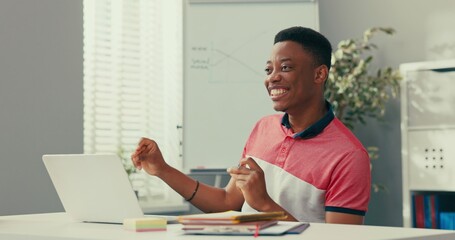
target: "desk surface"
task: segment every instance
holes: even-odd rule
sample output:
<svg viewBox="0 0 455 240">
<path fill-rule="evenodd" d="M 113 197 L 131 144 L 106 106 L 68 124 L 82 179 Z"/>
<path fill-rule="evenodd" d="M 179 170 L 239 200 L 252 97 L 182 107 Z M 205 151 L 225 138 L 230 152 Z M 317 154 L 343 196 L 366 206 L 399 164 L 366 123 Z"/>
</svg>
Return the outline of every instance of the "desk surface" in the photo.
<svg viewBox="0 0 455 240">
<path fill-rule="evenodd" d="M 67 239 L 71 240 L 80 239 L 92 240 L 99 239 L 148 239 L 158 239 L 162 240 L 171 239 L 186 239 L 190 240 L 209 239 L 226 239 L 226 236 L 200 236 L 182 235 L 180 224 L 170 224 L 167 231 L 159 232 L 147 232 L 141 233 L 131 232 L 123 229 L 122 225 L 110 224 L 84 223 L 75 222 L 68 217 L 65 213 L 49 213 L 47 214 L 39 214 L 7 216 L 0 217 L 0 239 L 17 240 L 33 239 L 38 240 L 45 240 Z M 440 240 L 444 239 L 455 239 L 455 231 L 424 229 L 389 227 L 351 225 L 312 223 L 309 228 L 299 235 L 286 235 L 278 237 L 280 239 L 292 239 L 319 240 L 323 239 L 352 240 L 407 239 L 436 239 Z M 252 236 L 241 236 L 239 237 L 228 237 L 238 239 L 252 239 Z M 261 238 L 274 238 L 264 236 Z"/>
</svg>

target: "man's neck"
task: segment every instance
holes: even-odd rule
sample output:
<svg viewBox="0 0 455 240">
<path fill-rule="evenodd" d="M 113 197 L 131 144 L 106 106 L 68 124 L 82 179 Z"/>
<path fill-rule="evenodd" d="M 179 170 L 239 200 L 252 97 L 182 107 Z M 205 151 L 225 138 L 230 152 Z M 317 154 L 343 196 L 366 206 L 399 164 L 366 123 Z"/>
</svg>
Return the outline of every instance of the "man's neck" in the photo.
<svg viewBox="0 0 455 240">
<path fill-rule="evenodd" d="M 316 105 L 312 105 L 315 107 L 307 108 L 303 111 L 292 113 L 288 112 L 289 120 L 290 125 L 293 132 L 296 133 L 300 132 L 306 129 L 318 121 L 327 113 L 327 109 L 326 105 L 325 100 L 321 100 L 323 101 Z"/>
</svg>

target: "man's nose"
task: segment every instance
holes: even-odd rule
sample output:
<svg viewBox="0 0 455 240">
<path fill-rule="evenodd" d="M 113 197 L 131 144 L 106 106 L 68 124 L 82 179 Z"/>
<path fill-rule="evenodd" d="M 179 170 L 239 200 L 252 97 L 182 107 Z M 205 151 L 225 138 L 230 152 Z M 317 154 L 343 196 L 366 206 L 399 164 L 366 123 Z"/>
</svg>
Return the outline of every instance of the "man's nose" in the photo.
<svg viewBox="0 0 455 240">
<path fill-rule="evenodd" d="M 273 72 L 272 73 L 268 75 L 268 79 L 266 79 L 270 82 L 276 82 L 281 80 L 282 78 L 281 74 L 278 72 L 275 71 Z"/>
</svg>

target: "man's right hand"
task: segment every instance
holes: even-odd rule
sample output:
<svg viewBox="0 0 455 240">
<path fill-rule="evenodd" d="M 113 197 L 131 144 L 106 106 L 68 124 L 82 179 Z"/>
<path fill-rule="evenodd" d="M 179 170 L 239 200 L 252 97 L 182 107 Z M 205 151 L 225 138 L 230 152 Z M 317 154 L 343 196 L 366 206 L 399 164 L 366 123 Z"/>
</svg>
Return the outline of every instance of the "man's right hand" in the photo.
<svg viewBox="0 0 455 240">
<path fill-rule="evenodd" d="M 137 148 L 133 154 L 131 155 L 131 159 L 135 167 L 139 170 L 144 169 L 148 173 L 152 175 L 156 176 L 163 172 L 166 167 L 169 167 L 164 160 L 160 150 L 156 142 L 150 139 L 146 138 L 141 138 Z"/>
</svg>

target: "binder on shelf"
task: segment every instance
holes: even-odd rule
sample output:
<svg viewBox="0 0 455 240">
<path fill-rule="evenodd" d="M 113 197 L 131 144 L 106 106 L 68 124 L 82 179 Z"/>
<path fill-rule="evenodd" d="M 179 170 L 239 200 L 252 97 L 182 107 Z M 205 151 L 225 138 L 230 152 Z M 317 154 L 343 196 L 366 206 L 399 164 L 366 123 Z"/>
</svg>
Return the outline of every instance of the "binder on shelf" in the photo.
<svg viewBox="0 0 455 240">
<path fill-rule="evenodd" d="M 432 225 L 431 223 L 431 228 L 436 229 L 440 228 L 439 227 L 439 219 L 438 196 L 436 195 L 431 195 L 430 198 L 430 205 L 431 219 Z"/>
<path fill-rule="evenodd" d="M 426 228 L 431 228 L 432 226 L 432 224 L 431 219 L 432 221 L 431 215 L 430 198 L 430 196 L 426 195 L 424 195 L 424 217 L 425 221 L 424 226 Z"/>
<path fill-rule="evenodd" d="M 450 230 L 455 230 L 455 213 L 453 212 L 440 212 L 439 216 L 440 218 L 440 227 L 441 229 Z"/>
<path fill-rule="evenodd" d="M 415 204 L 415 215 L 414 213 L 416 223 L 415 227 L 420 228 L 424 228 L 425 226 L 425 220 L 424 203 L 424 199 L 423 195 L 419 194 L 417 194 L 413 196 Z"/>
</svg>

